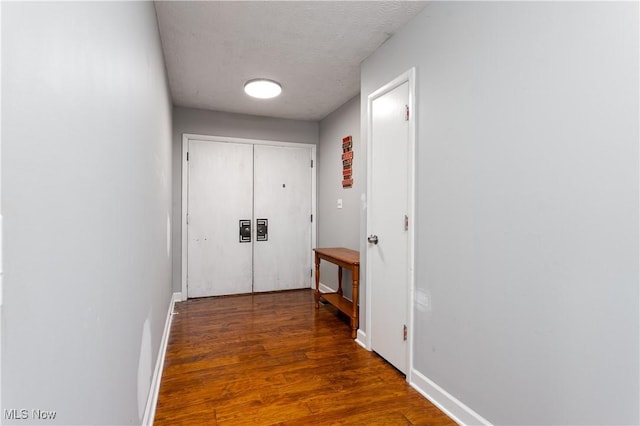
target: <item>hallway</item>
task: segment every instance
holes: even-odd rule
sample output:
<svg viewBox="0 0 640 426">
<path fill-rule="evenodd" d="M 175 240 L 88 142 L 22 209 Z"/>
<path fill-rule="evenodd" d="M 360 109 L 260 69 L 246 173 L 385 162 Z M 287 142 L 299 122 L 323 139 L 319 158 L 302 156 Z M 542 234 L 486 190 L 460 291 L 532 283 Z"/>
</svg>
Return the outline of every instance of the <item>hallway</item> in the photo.
<svg viewBox="0 0 640 426">
<path fill-rule="evenodd" d="M 44 2 L 2 1 L 0 5 L 2 121 L 0 154 L 0 402 L 3 425 L 37 423 L 41 412 L 57 412 L 54 423 L 69 425 L 133 425 L 231 423 L 438 424 L 450 421 L 420 395 L 425 395 L 460 425 L 640 425 L 640 1 L 587 2 L 233 1 Z M 359 302 L 357 344 L 348 325 L 327 305 L 316 314 L 310 291 L 190 300 L 189 295 L 189 231 L 200 224 L 189 220 L 189 137 L 271 145 L 294 144 L 311 148 L 312 211 L 298 217 L 313 232 L 305 267 L 296 272 L 314 281 L 311 248 L 346 247 L 361 255 L 358 293 L 344 295 Z M 415 75 L 409 101 L 387 110 L 394 121 L 408 126 L 415 150 L 397 167 L 401 130 L 380 139 L 371 105 L 409 73 Z M 230 213 L 222 229 L 234 231 L 219 253 L 248 240 L 247 219 L 256 242 L 259 224 L 264 251 L 279 233 L 271 213 L 259 213 L 255 201 L 242 216 Z M 383 324 L 398 341 L 407 329 L 407 379 L 363 346 L 388 355 L 376 342 Z M 381 286 L 405 281 L 409 278 L 405 315 L 384 297 L 375 296 Z M 256 100 L 243 90 L 256 79 L 277 81 L 282 90 L 278 98 Z M 376 273 L 375 252 L 409 260 L 401 275 Z M 407 255 L 388 248 L 385 226 L 409 235 Z M 215 266 L 208 255 L 200 261 L 218 277 L 230 270 L 248 275 L 249 267 L 233 268 L 229 261 Z M 321 288 L 338 289 L 335 265 L 321 264 Z M 294 188 L 282 178 L 270 190 L 257 191 L 284 210 L 273 194 Z M 377 188 L 414 199 L 411 205 L 378 196 Z M 210 220 L 229 206 L 220 198 L 202 216 Z M 391 177 L 405 170 L 413 185 L 406 189 Z M 226 174 L 215 179 L 233 194 L 249 194 L 232 187 Z M 269 163 L 270 167 L 295 180 L 290 169 Z M 373 142 L 382 139 L 394 156 L 386 155 Z M 393 216 L 377 224 L 373 217 L 388 210 Z M 203 236 L 213 245 L 223 241 L 217 233 Z M 290 220 L 286 230 L 303 231 Z"/>
</svg>

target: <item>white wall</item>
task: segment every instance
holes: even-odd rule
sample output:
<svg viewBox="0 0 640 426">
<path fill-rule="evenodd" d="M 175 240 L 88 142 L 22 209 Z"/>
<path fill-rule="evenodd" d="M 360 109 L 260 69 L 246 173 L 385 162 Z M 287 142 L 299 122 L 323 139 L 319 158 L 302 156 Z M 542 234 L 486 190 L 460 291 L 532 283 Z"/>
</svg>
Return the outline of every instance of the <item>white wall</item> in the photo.
<svg viewBox="0 0 640 426">
<path fill-rule="evenodd" d="M 354 173 L 364 168 L 367 160 L 361 156 L 360 121 L 360 97 L 356 96 L 321 121 L 319 127 L 320 132 L 318 152 L 318 247 L 345 247 L 359 251 L 360 229 L 361 189 L 364 182 L 354 177 L 354 184 L 352 188 L 342 188 L 342 139 L 347 136 L 352 136 L 354 157 L 353 164 Z M 322 262 L 320 275 L 322 283 L 336 290 L 338 283 L 336 266 L 327 262 Z M 351 298 L 352 294 L 351 279 L 351 272 L 345 270 L 343 276 L 343 287 L 345 296 Z M 343 207 L 338 210 L 337 205 L 337 199 L 342 199 Z M 361 328 L 365 327 L 362 321 Z"/>
<path fill-rule="evenodd" d="M 182 229 L 181 225 L 182 175 L 182 137 L 183 133 L 216 136 L 224 136 L 240 138 L 318 144 L 318 122 L 273 118 L 178 107 L 173 109 L 173 231 L 172 235 L 173 243 L 173 292 L 181 292 L 181 283 Z"/>
<path fill-rule="evenodd" d="M 2 360 L 3 409 L 27 409 L 30 417 L 15 424 L 37 424 L 31 409 L 56 410 L 56 419 L 41 424 L 141 424 L 171 294 L 170 216 L 171 212 L 171 107 L 153 3 L 33 3 L 21 2 L 2 4 L 2 201 L 5 225 L 4 288 Z"/>
<path fill-rule="evenodd" d="M 3 244 L 2 205 L 1 188 L 2 190 L 2 172 L 1 161 L 2 121 L 0 116 L 0 409 L 2 406 L 2 340 L 3 328 L 2 321 L 3 315 L 2 311 L 3 297 L 3 260 L 2 262 Z M 0 84 L 0 112 L 1 110 L 2 90 L 2 85 Z M 2 21 L 2 3 L 0 3 L 0 24 Z M 1 55 L 2 37 L 2 32 L 0 29 L 0 53 Z M 0 65 L 0 82 L 2 79 L 2 69 Z M 0 416 L 0 424 L 2 424 L 2 419 Z"/>
<path fill-rule="evenodd" d="M 362 64 L 362 119 L 365 124 L 367 95 L 414 65 L 417 69 L 417 213 L 416 292 L 429 298 L 430 305 L 415 305 L 415 369 L 485 418 L 496 424 L 639 424 L 639 355 L 638 194 L 639 86 L 638 3 L 470 2 L 434 2 Z"/>
</svg>

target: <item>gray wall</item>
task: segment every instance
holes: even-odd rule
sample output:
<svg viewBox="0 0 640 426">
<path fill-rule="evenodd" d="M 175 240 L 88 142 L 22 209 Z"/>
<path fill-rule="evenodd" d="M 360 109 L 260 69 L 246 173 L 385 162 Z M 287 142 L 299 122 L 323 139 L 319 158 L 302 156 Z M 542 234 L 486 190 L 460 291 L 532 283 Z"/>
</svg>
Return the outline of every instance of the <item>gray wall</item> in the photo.
<svg viewBox="0 0 640 426">
<path fill-rule="evenodd" d="M 173 289 L 175 293 L 181 291 L 181 284 L 182 230 L 181 226 L 182 176 L 182 137 L 183 133 L 216 136 L 224 136 L 240 138 L 302 143 L 317 144 L 318 140 L 318 122 L 281 119 L 187 108 L 175 107 L 173 111 L 173 191 L 173 229 L 172 233 L 173 245 Z"/>
<path fill-rule="evenodd" d="M 4 316 L 2 320 L 3 409 L 40 409 L 57 411 L 56 419 L 42 424 L 141 424 L 171 295 L 171 258 L 169 238 L 171 207 L 171 107 L 153 3 L 2 3 L 2 202 L 4 217 Z M 15 424 L 38 423 L 32 417 Z"/>
<path fill-rule="evenodd" d="M 417 214 L 416 291 L 430 298 L 430 306 L 415 307 L 415 368 L 491 422 L 498 424 L 639 424 L 638 142 L 639 136 L 638 3 L 434 2 L 362 64 L 362 118 L 365 123 L 367 95 L 408 69 L 417 66 Z"/>
<path fill-rule="evenodd" d="M 347 102 L 320 122 L 320 140 L 318 150 L 318 242 L 318 247 L 346 247 L 359 251 L 361 193 L 364 182 L 354 177 L 354 186 L 346 189 L 342 187 L 342 138 L 351 135 L 353 140 L 353 148 L 354 154 L 353 169 L 354 173 L 366 167 L 366 159 L 361 156 L 360 122 L 360 96 L 358 95 Z M 336 266 L 326 262 L 322 262 L 320 275 L 322 283 L 337 290 L 338 283 Z M 351 279 L 351 272 L 344 270 L 343 285 L 345 297 L 351 298 L 352 294 Z M 337 201 L 340 197 L 343 201 L 343 209 L 337 209 Z"/>
</svg>

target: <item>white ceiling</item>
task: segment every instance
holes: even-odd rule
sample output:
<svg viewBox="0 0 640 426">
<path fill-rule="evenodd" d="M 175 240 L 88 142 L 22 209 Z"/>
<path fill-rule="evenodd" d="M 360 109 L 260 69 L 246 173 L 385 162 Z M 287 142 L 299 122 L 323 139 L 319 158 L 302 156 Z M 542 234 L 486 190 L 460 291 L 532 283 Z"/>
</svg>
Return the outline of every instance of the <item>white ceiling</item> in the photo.
<svg viewBox="0 0 640 426">
<path fill-rule="evenodd" d="M 426 2 L 406 1 L 249 1 L 171 2 L 157 1 L 155 5 L 173 102 L 178 106 L 302 120 L 320 120 L 358 93 L 360 86 L 360 63 L 404 24 L 424 8 Z M 251 99 L 243 93 L 243 86 L 246 80 L 261 77 L 277 80 L 283 85 L 283 94 L 277 98 L 268 100 Z"/>
</svg>

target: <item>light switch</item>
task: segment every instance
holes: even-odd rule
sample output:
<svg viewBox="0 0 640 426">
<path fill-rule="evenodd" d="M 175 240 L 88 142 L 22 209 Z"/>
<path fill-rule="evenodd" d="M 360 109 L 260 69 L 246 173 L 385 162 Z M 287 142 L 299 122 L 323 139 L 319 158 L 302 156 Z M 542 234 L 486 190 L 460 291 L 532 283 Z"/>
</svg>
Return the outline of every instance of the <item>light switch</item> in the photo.
<svg viewBox="0 0 640 426">
<path fill-rule="evenodd" d="M 343 200 L 341 199 L 337 199 L 337 207 L 338 209 L 342 209 L 343 205 Z"/>
</svg>

